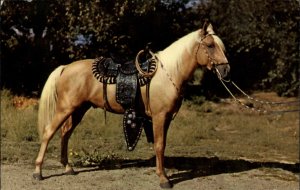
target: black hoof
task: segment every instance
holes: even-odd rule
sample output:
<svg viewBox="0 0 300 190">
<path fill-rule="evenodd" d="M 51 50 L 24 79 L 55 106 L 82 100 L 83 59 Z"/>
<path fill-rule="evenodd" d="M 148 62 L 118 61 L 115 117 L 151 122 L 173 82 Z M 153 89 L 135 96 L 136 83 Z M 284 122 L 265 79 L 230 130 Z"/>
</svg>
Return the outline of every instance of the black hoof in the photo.
<svg viewBox="0 0 300 190">
<path fill-rule="evenodd" d="M 33 177 L 35 180 L 39 180 L 40 181 L 44 179 L 41 174 L 37 173 L 35 173 L 34 172 Z"/>
<path fill-rule="evenodd" d="M 170 182 L 166 182 L 164 183 L 160 183 L 160 187 L 164 189 L 169 189 L 173 187 L 173 186 Z"/>
</svg>

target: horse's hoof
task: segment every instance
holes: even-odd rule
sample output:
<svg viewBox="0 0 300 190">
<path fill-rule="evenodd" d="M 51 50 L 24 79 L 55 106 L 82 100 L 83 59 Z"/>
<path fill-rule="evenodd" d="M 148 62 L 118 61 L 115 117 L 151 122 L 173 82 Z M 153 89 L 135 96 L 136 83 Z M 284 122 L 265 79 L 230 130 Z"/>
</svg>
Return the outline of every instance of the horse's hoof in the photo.
<svg viewBox="0 0 300 190">
<path fill-rule="evenodd" d="M 173 186 L 170 182 L 166 182 L 164 183 L 160 183 L 160 187 L 164 189 L 169 189 L 173 187 Z"/>
<path fill-rule="evenodd" d="M 39 180 L 40 181 L 44 179 L 40 173 L 35 173 L 34 172 L 33 177 L 35 180 Z"/>
<path fill-rule="evenodd" d="M 64 175 L 77 175 L 79 173 L 77 172 L 76 172 L 72 169 L 69 170 L 65 172 L 64 171 Z"/>
</svg>

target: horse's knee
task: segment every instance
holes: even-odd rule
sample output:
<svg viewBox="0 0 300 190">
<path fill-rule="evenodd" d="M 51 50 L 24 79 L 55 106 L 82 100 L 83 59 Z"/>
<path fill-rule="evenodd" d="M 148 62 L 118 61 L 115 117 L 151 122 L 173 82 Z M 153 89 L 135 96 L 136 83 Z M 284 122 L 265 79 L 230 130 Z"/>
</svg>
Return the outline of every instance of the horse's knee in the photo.
<svg viewBox="0 0 300 190">
<path fill-rule="evenodd" d="M 164 144 L 163 140 L 157 140 L 154 144 L 154 148 L 156 152 L 163 152 L 165 148 L 165 144 Z"/>
</svg>

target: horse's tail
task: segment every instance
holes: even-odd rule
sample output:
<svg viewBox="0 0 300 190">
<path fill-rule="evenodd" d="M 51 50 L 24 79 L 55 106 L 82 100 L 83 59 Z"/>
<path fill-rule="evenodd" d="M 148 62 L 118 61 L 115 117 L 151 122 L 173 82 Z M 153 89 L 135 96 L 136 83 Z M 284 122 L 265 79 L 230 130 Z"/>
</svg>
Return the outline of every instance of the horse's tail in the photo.
<svg viewBox="0 0 300 190">
<path fill-rule="evenodd" d="M 57 80 L 60 76 L 65 66 L 60 66 L 54 70 L 50 75 L 47 80 L 42 91 L 42 93 L 39 101 L 38 120 L 38 130 L 41 141 L 42 140 L 42 136 L 45 128 L 48 124 L 49 125 L 53 118 L 56 110 L 57 95 L 56 86 Z"/>
</svg>

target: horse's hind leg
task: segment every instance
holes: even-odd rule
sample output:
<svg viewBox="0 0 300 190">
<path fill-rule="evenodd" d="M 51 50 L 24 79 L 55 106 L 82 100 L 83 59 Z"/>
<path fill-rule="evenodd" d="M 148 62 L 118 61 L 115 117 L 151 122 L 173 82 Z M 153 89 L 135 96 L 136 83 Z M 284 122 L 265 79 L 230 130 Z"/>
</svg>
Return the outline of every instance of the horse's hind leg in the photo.
<svg viewBox="0 0 300 190">
<path fill-rule="evenodd" d="M 73 112 L 72 114 L 67 120 L 64 124 L 61 129 L 62 134 L 61 135 L 61 162 L 65 168 L 65 172 L 64 173 L 68 175 L 72 175 L 76 174 L 73 169 L 70 165 L 68 161 L 68 145 L 69 139 L 77 125 L 79 124 L 87 110 L 90 108 L 90 105 L 85 104 Z"/>
<path fill-rule="evenodd" d="M 65 110 L 57 111 L 52 121 L 49 125 L 45 127 L 43 134 L 40 148 L 35 164 L 36 164 L 35 171 L 33 175 L 34 178 L 39 180 L 43 179 L 42 174 L 42 166 L 45 154 L 50 140 L 51 140 L 55 133 L 58 129 L 65 121 L 70 115 L 73 111 L 73 109 L 63 109 Z"/>
</svg>

